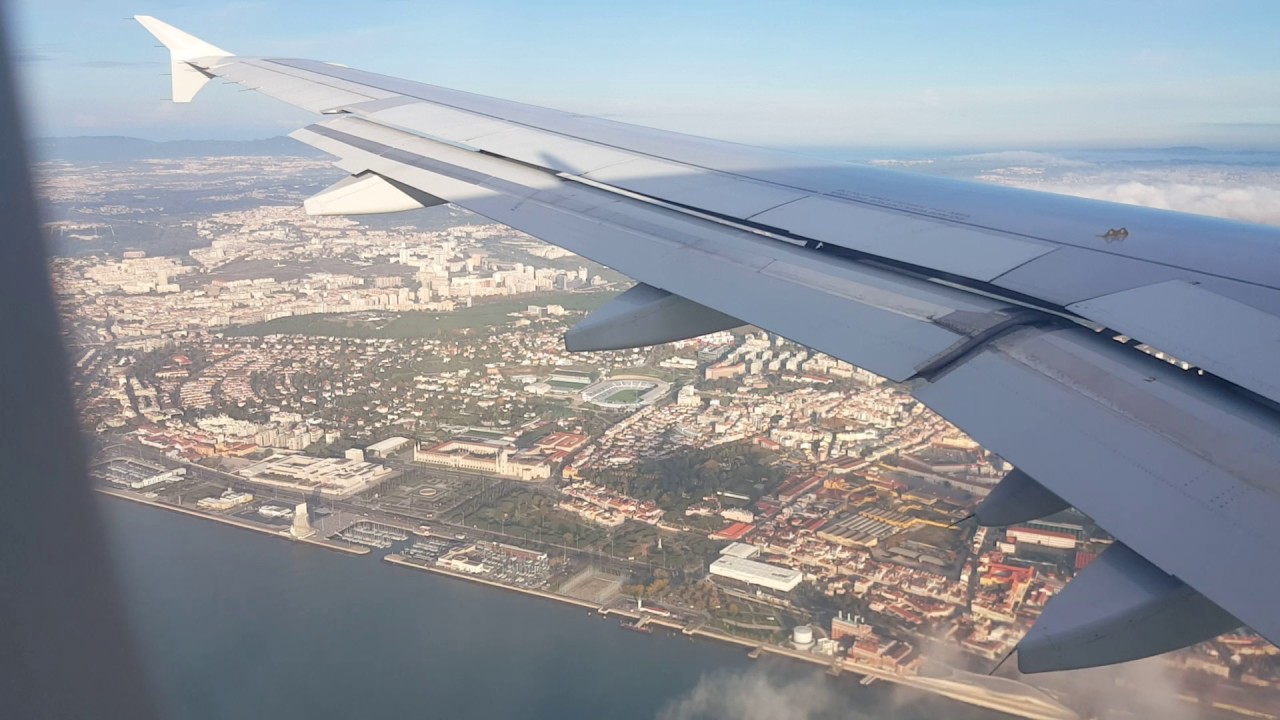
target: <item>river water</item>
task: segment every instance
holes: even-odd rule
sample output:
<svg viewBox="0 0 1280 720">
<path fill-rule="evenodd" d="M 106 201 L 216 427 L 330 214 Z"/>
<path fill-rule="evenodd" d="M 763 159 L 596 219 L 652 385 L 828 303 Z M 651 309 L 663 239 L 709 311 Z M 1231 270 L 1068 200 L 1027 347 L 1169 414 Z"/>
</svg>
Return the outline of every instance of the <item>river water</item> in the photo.
<svg viewBox="0 0 1280 720">
<path fill-rule="evenodd" d="M 185 720 L 259 718 L 286 720 L 403 718 L 551 720 L 597 718 L 624 720 L 874 718 L 888 720 L 988 720 L 1005 716 L 878 683 L 862 688 L 854 677 L 830 678 L 819 669 L 778 659 L 748 660 L 740 647 L 670 635 L 630 633 L 582 609 L 383 563 L 376 555 L 353 557 L 105 497 L 102 501 L 134 629 L 143 650 L 148 677 L 164 717 Z"/>
</svg>

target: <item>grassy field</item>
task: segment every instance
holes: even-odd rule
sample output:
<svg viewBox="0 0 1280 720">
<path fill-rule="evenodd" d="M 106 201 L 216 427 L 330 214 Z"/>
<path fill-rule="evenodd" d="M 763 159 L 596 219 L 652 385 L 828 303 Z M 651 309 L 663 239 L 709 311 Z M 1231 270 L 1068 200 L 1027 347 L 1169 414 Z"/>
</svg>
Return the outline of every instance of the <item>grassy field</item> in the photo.
<svg viewBox="0 0 1280 720">
<path fill-rule="evenodd" d="M 635 403 L 639 401 L 644 391 L 633 388 L 628 388 L 617 391 L 604 400 L 611 403 Z"/>
<path fill-rule="evenodd" d="M 525 310 L 530 305 L 558 304 L 569 310 L 592 310 L 601 306 L 614 297 L 614 293 L 555 293 L 481 304 L 447 313 L 406 312 L 400 313 L 381 313 L 386 319 L 374 322 L 351 317 L 369 313 L 305 315 L 281 318 L 265 322 L 228 328 L 225 334 L 233 336 L 258 336 L 281 334 L 333 337 L 399 339 L 431 337 L 450 331 L 471 328 L 484 328 L 505 325 L 515 320 L 509 313 Z"/>
</svg>

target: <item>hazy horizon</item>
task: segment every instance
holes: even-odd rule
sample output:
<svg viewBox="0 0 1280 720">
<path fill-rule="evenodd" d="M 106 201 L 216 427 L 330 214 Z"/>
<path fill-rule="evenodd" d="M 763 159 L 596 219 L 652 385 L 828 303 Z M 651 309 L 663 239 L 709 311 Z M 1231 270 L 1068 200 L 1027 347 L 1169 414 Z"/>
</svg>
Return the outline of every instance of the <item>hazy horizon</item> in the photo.
<svg viewBox="0 0 1280 720">
<path fill-rule="evenodd" d="M 1129 145 L 1086 145 L 1023 144 L 1017 145 L 988 144 L 968 145 L 899 145 L 887 146 L 851 143 L 845 144 L 747 143 L 742 144 L 807 154 L 829 156 L 833 154 L 850 152 L 887 154 L 902 153 L 945 154 L 1005 152 L 1121 152 L 1198 151 L 1237 154 L 1269 154 L 1280 153 L 1280 143 L 1274 147 L 1235 145 L 1228 143 L 1153 143 L 1147 144 L 1137 143 Z M 92 139 L 111 139 L 134 140 L 156 143 L 243 143 L 285 140 L 296 143 L 287 132 L 252 134 L 234 137 L 200 136 L 148 137 L 146 133 L 116 133 L 94 132 L 55 134 L 43 134 L 29 132 L 29 141 Z"/>
<path fill-rule="evenodd" d="M 964 149 L 821 147 L 780 148 L 808 157 L 852 162 L 1110 201 L 1280 226 L 1280 151 L 1257 150 L 1245 151 L 1182 146 L 1157 148 L 1029 149 Z M 158 141 L 122 136 L 77 136 L 58 138 L 33 138 L 33 154 L 36 159 L 78 162 L 106 162 L 188 157 L 249 155 L 298 157 L 324 159 L 328 156 L 284 135 L 250 140 L 180 140 Z"/>
<path fill-rule="evenodd" d="M 1006 149 L 1205 145 L 1280 149 L 1280 63 L 1269 30 L 1280 17 L 1280 6 L 1265 2 L 1237 2 L 1232 12 L 1187 4 L 1156 16 L 1141 4 L 1045 2 L 918 3 L 910 7 L 832 2 L 726 7 L 722 3 L 661 1 L 634 7 L 568 1 L 549 9 L 505 0 L 444 7 L 397 2 L 354 5 L 322 0 L 300 7 L 286 0 L 177 5 L 149 0 L 104 0 L 87 9 L 75 0 L 16 3 L 15 49 L 35 135 L 126 134 L 161 140 L 195 136 L 239 140 L 287 132 L 311 121 L 311 114 L 213 82 L 192 105 L 167 104 L 167 56 L 128 16 L 147 12 L 232 52 L 333 61 L 388 75 L 634 123 L 759 145 Z"/>
</svg>

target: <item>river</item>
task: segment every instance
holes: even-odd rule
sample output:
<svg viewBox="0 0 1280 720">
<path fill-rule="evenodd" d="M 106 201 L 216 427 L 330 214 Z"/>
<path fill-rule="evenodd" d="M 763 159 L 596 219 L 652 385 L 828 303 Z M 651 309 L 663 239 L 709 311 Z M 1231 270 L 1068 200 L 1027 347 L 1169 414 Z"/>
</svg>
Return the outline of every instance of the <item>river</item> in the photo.
<svg viewBox="0 0 1280 720">
<path fill-rule="evenodd" d="M 133 626 L 143 650 L 148 678 L 164 717 L 185 720 L 260 718 L 287 720 L 403 718 L 554 720 L 601 718 L 621 720 L 874 718 L 888 720 L 988 720 L 1005 716 L 879 683 L 863 688 L 854 677 L 830 678 L 819 670 L 779 659 L 748 660 L 740 647 L 670 635 L 629 633 L 585 610 L 382 563 L 376 554 L 356 558 L 104 497 L 102 501 Z"/>
</svg>

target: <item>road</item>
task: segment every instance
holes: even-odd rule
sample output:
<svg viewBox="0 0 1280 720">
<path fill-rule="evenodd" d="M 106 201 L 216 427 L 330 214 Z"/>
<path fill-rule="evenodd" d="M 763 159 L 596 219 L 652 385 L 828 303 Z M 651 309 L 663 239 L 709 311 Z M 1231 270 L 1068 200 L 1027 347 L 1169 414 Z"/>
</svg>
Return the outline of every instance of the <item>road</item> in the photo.
<svg viewBox="0 0 1280 720">
<path fill-rule="evenodd" d="M 416 514 L 389 511 L 377 505 L 376 500 L 358 497 L 335 498 L 314 493 L 308 494 L 252 483 L 241 477 L 201 465 L 174 460 L 151 448 L 127 443 L 115 443 L 101 447 L 95 455 L 95 465 L 115 458 L 135 458 L 166 468 L 187 467 L 188 481 L 202 481 L 253 493 L 257 497 L 295 504 L 306 501 L 313 510 L 323 507 L 335 512 L 344 512 L 364 519 L 414 530 L 423 525 L 428 525 L 435 531 L 445 534 L 462 534 L 472 538 L 534 548 L 549 553 L 563 554 L 617 571 L 643 573 L 651 572 L 654 568 L 651 564 L 619 557 L 597 550 L 586 550 L 553 542 L 533 539 L 446 521 L 432 514 Z M 475 474 L 446 472 L 476 481 L 508 483 L 513 487 L 535 489 L 555 498 L 559 494 L 552 483 L 525 483 Z M 425 467 L 396 463 L 389 466 L 421 472 Z"/>
</svg>

